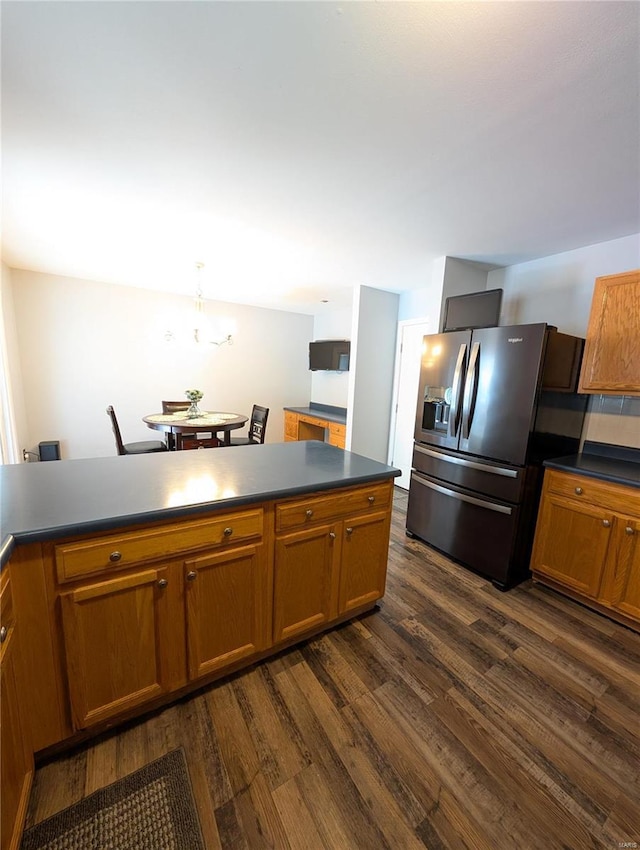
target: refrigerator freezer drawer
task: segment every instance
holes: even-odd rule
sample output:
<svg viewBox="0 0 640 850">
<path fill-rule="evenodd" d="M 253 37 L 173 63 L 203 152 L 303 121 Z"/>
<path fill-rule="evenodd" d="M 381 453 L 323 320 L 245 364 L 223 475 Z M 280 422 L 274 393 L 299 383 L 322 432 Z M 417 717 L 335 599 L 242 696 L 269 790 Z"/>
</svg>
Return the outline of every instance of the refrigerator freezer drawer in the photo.
<svg viewBox="0 0 640 850">
<path fill-rule="evenodd" d="M 413 472 L 411 478 L 406 527 L 409 532 L 458 561 L 487 576 L 501 587 L 506 587 L 520 580 L 523 576 L 515 577 L 512 572 L 520 510 L 518 505 L 503 504 L 477 494 L 463 491 Z"/>
<path fill-rule="evenodd" d="M 494 499 L 512 502 L 520 501 L 525 480 L 525 468 L 489 461 L 458 453 L 452 454 L 415 443 L 413 457 L 413 468 L 418 472 L 464 488 L 482 493 Z"/>
</svg>

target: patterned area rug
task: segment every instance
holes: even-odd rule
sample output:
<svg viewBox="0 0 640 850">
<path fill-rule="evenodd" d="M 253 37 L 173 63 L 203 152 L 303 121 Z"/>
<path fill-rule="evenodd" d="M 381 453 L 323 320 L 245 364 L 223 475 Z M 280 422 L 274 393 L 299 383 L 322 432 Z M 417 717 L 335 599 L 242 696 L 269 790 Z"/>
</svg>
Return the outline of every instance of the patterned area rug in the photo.
<svg viewBox="0 0 640 850">
<path fill-rule="evenodd" d="M 173 751 L 107 787 L 98 791 L 66 809 L 27 830 L 22 839 L 21 850 L 205 850 L 192 792 L 184 751 L 180 748 Z"/>
</svg>

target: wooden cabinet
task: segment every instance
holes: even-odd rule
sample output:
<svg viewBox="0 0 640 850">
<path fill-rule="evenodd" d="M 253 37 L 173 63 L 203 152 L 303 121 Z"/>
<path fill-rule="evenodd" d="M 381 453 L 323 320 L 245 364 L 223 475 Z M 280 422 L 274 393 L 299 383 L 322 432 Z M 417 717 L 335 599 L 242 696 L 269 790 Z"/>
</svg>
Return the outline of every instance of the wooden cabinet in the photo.
<svg viewBox="0 0 640 850">
<path fill-rule="evenodd" d="M 274 643 L 284 641 L 340 618 L 348 612 L 360 610 L 375 603 L 384 594 L 390 521 L 391 483 L 386 483 L 283 503 L 276 504 L 276 542 L 274 568 Z"/>
<path fill-rule="evenodd" d="M 284 411 L 284 441 L 317 440 L 324 441 L 343 449 L 345 448 L 346 430 L 345 424 L 313 415 L 300 413 L 293 411 Z"/>
<path fill-rule="evenodd" d="M 186 589 L 186 618 L 189 680 L 195 680 L 256 654 L 267 646 L 266 626 L 269 585 L 260 546 L 253 545 L 201 556 L 184 562 Z"/>
<path fill-rule="evenodd" d="M 554 470 L 546 470 L 531 563 L 534 579 L 560 590 L 637 629 L 640 623 L 640 490 L 587 477 Z"/>
<path fill-rule="evenodd" d="M 73 726 L 77 731 L 143 705 L 265 648 L 265 609 L 268 598 L 268 582 L 263 553 L 263 509 L 259 508 L 199 521 L 165 526 L 56 545 L 56 556 L 62 613 L 64 654 Z M 188 557 L 189 550 L 206 545 L 206 551 Z M 110 562 L 111 574 L 96 576 Z M 79 581 L 71 590 L 65 586 L 72 580 Z M 161 563 L 146 563 L 164 555 Z"/>
<path fill-rule="evenodd" d="M 73 724 L 76 729 L 84 728 L 152 700 L 170 690 L 167 647 L 174 638 L 167 591 L 169 571 L 166 567 L 126 573 L 103 581 L 91 581 L 61 595 L 66 663 Z"/>
<path fill-rule="evenodd" d="M 0 575 L 0 730 L 1 785 L 2 801 L 0 808 L 0 850 L 13 850 L 19 846 L 33 775 L 33 758 L 26 731 L 21 719 L 25 709 L 20 703 L 18 645 L 18 627 L 14 617 L 9 570 L 5 569 Z"/>
<path fill-rule="evenodd" d="M 640 392 L 640 270 L 596 278 L 580 379 L 579 392 L 639 396 Z"/>
</svg>

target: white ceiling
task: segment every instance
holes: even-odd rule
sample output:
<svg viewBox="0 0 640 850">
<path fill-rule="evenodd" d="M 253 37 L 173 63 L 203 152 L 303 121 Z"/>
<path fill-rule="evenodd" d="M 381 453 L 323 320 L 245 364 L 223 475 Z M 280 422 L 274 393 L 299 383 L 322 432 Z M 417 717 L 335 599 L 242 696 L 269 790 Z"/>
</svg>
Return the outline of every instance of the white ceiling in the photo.
<svg viewBox="0 0 640 850">
<path fill-rule="evenodd" d="M 640 232 L 640 2 L 168 2 L 13 2 L 2 0 L 2 104 L 3 260 L 12 267 L 193 294 L 196 262 L 203 262 L 205 297 L 317 313 L 323 297 L 337 304 L 355 283 L 399 291 L 425 285 L 433 258 L 446 255 L 506 265 Z"/>
</svg>

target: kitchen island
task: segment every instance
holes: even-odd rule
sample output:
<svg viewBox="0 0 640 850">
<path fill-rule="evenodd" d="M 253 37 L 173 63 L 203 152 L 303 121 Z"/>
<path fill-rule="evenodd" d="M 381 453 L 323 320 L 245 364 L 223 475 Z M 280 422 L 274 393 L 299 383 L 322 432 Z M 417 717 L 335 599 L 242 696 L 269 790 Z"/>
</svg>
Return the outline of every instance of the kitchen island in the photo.
<svg viewBox="0 0 640 850">
<path fill-rule="evenodd" d="M 11 636 L 19 639 L 13 715 L 29 755 L 52 753 L 169 701 L 372 608 L 384 593 L 394 477 L 397 469 L 319 442 L 307 441 L 198 451 L 7 466 L 1 468 L 3 613 L 11 612 Z M 19 830 L 24 811 L 24 794 L 17 793 L 13 815 Z M 16 738 L 16 730 L 3 723 L 3 741 Z M 3 757 L 3 777 L 20 774 L 15 765 L 6 770 Z"/>
</svg>

